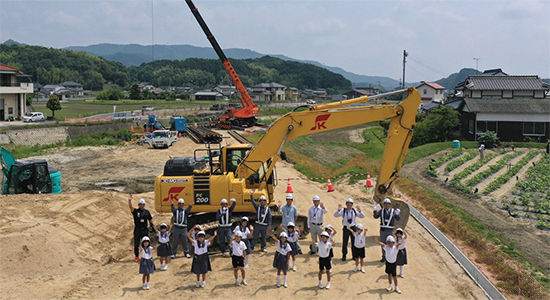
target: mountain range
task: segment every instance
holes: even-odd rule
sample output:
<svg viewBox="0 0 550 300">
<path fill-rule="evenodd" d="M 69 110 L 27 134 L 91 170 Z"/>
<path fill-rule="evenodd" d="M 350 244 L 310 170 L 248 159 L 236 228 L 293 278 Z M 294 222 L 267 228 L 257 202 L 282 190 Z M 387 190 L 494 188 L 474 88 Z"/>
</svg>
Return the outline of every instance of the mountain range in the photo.
<svg viewBox="0 0 550 300">
<path fill-rule="evenodd" d="M 199 58 L 216 59 L 218 58 L 214 50 L 208 47 L 200 47 L 189 45 L 161 45 L 147 46 L 136 44 L 115 44 L 104 43 L 85 46 L 72 46 L 63 49 L 85 52 L 92 55 L 102 57 L 107 60 L 119 62 L 127 66 L 137 66 L 155 60 L 184 60 L 190 58 Z M 295 59 L 281 54 L 264 54 L 248 49 L 233 48 L 223 49 L 227 57 L 237 59 L 253 59 L 263 57 L 267 55 L 289 61 L 293 61 L 307 63 L 324 68 L 335 73 L 340 74 L 352 82 L 354 88 L 363 87 L 379 87 L 386 90 L 392 90 L 401 85 L 399 81 L 389 77 L 379 76 L 362 75 L 350 72 L 338 67 L 328 66 L 316 61 Z M 465 68 L 435 82 L 450 90 L 454 89 L 457 84 L 463 81 L 470 75 L 474 75 L 479 73 L 476 69 Z M 3 44 L 21 44 L 10 39 Z M 408 86 L 417 86 L 420 82 L 413 82 L 405 84 Z M 549 82 L 548 78 L 543 80 Z"/>
</svg>

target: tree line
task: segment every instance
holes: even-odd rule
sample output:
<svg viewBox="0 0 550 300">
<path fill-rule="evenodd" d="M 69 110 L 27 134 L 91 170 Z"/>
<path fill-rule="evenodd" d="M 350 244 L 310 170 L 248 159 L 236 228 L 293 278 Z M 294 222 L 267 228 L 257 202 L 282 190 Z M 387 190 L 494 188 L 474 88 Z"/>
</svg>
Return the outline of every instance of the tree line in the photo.
<svg viewBox="0 0 550 300">
<path fill-rule="evenodd" d="M 85 89 L 94 90 L 102 90 L 104 82 L 112 82 L 122 86 L 128 85 L 128 76 L 126 67 L 121 63 L 109 61 L 83 52 L 42 47 L 43 46 L 13 45 L 2 44 L 0 47 L 0 62 L 18 68 L 26 74 L 31 75 L 34 82 L 38 82 L 42 84 L 55 84 L 67 81 L 71 81 L 80 83 L 84 85 Z"/>
<path fill-rule="evenodd" d="M 83 52 L 25 45 L 13 45 L 1 44 L 0 49 L 0 62 L 16 67 L 26 74 L 31 75 L 33 81 L 43 84 L 55 84 L 67 81 L 73 81 L 83 84 L 85 89 L 92 90 L 103 90 L 103 83 L 110 82 L 123 87 L 135 82 L 148 82 L 158 87 L 183 86 L 199 89 L 211 88 L 219 84 L 228 85 L 232 84 L 231 80 L 220 61 L 216 59 L 204 59 L 194 58 L 183 60 L 161 60 L 127 68 L 121 63 L 106 60 Z M 283 85 L 300 89 L 326 89 L 329 94 L 340 92 L 351 89 L 351 82 L 340 75 L 323 68 L 309 64 L 284 60 L 272 57 L 266 56 L 261 58 L 240 60 L 235 58 L 230 60 L 244 85 L 248 87 L 261 83 L 276 82 Z"/>
</svg>

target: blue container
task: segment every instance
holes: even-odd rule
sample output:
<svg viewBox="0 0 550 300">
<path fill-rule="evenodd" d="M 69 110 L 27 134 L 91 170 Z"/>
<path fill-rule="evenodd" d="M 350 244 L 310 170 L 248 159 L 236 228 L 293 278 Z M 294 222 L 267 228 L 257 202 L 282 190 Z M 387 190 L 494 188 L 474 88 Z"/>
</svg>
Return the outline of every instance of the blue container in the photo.
<svg viewBox="0 0 550 300">
<path fill-rule="evenodd" d="M 461 148 L 461 144 L 459 140 L 453 140 L 453 146 L 451 147 L 456 148 Z"/>
<path fill-rule="evenodd" d="M 186 131 L 186 121 L 185 117 L 172 116 L 170 119 L 170 130 L 179 132 L 180 133 Z"/>
</svg>

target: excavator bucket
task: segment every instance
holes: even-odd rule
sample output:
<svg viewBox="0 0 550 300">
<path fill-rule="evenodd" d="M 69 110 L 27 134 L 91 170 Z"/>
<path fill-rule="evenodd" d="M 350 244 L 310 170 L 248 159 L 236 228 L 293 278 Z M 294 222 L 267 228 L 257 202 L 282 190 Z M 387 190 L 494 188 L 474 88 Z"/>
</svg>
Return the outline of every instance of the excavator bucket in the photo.
<svg viewBox="0 0 550 300">
<path fill-rule="evenodd" d="M 392 201 L 392 207 L 395 209 L 400 209 L 400 220 L 395 222 L 395 229 L 400 228 L 405 229 L 406 226 L 410 215 L 410 212 L 409 205 L 403 201 L 399 199 L 394 198 L 390 200 Z"/>
</svg>

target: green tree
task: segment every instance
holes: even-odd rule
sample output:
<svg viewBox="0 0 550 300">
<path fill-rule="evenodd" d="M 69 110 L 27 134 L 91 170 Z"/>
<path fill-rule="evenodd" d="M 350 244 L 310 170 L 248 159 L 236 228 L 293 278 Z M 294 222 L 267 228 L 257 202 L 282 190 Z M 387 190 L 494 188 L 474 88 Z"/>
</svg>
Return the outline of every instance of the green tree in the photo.
<svg viewBox="0 0 550 300">
<path fill-rule="evenodd" d="M 125 96 L 123 92 L 119 89 L 108 89 L 110 90 L 105 90 L 99 93 L 96 98 L 99 100 L 119 100 L 125 98 Z"/>
<path fill-rule="evenodd" d="M 480 144 L 484 144 L 485 148 L 489 149 L 495 147 L 499 145 L 499 139 L 496 133 L 492 131 L 487 131 L 485 132 L 480 134 L 478 138 L 479 145 Z"/>
<path fill-rule="evenodd" d="M 62 109 L 61 104 L 57 95 L 50 95 L 49 98 L 48 103 L 47 101 L 46 107 L 52 111 L 52 115 L 55 119 L 55 112 L 56 110 L 60 110 Z"/>
<path fill-rule="evenodd" d="M 138 84 L 134 84 L 130 86 L 129 93 L 129 98 L 135 100 L 140 100 L 142 96 L 141 95 L 141 91 L 139 88 Z"/>
<path fill-rule="evenodd" d="M 441 142 L 452 139 L 452 132 L 460 123 L 458 112 L 449 107 L 439 106 L 430 112 L 425 119 L 416 118 L 422 120 L 417 123 L 411 143 L 411 147 L 414 147 L 428 143 L 435 142 Z"/>
<path fill-rule="evenodd" d="M 27 105 L 31 105 L 33 101 L 32 96 L 31 94 L 26 94 L 26 99 Z"/>
</svg>

